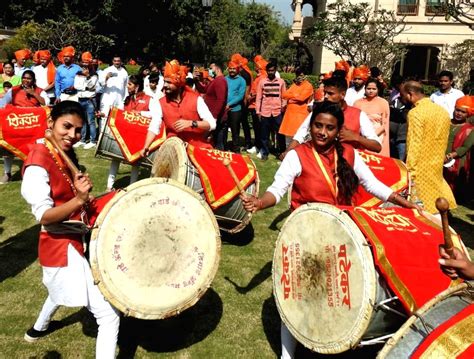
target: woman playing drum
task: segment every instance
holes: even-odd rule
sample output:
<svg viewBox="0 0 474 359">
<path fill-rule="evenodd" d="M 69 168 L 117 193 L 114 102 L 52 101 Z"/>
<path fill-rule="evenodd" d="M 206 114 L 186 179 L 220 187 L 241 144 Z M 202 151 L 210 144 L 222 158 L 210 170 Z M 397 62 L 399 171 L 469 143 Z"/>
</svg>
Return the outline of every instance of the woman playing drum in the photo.
<svg viewBox="0 0 474 359">
<path fill-rule="evenodd" d="M 420 207 L 406 200 L 378 181 L 353 148 L 338 141 L 338 135 L 344 123 L 344 115 L 339 105 L 325 101 L 315 105 L 310 123 L 311 140 L 298 146 L 287 154 L 275 176 L 274 182 L 260 198 L 241 196 L 245 209 L 253 212 L 273 206 L 281 199 L 291 185 L 293 185 L 291 206 L 292 211 L 303 204 L 311 202 L 320 202 L 335 205 L 351 205 L 352 196 L 356 193 L 359 182 L 366 191 L 384 201 L 389 201 L 404 207 L 416 209 L 422 211 Z M 296 342 L 284 324 L 282 324 L 282 357 L 292 357 L 295 348 Z"/>
<path fill-rule="evenodd" d="M 43 270 L 43 282 L 48 291 L 48 296 L 36 322 L 25 334 L 25 340 L 33 342 L 49 333 L 48 329 L 51 318 L 60 305 L 72 307 L 85 306 L 94 314 L 99 328 L 96 345 L 96 358 L 114 358 L 119 326 L 119 317 L 116 310 L 106 301 L 94 283 L 89 264 L 84 256 L 83 234 L 57 229 L 64 220 L 81 220 L 85 205 L 91 198 L 89 192 L 93 185 L 87 174 L 78 173 L 73 176 L 52 144 L 55 141 L 61 149 L 67 153 L 73 162 L 77 162 L 72 145 L 81 139 L 81 129 L 87 117 L 80 104 L 72 101 L 62 101 L 53 108 L 48 124 L 54 140 L 35 144 L 29 153 L 23 169 L 22 195 L 31 206 L 33 214 L 42 226 L 39 238 L 39 260 Z"/>
</svg>

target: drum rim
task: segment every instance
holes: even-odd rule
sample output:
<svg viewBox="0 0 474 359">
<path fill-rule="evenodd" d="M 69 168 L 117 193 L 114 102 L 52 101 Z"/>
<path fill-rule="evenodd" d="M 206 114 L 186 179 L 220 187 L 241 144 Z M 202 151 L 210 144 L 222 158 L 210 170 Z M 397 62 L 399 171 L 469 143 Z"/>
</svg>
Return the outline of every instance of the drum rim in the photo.
<svg viewBox="0 0 474 359">
<path fill-rule="evenodd" d="M 97 219 L 91 235 L 90 246 L 90 262 L 91 270 L 94 281 L 105 298 L 109 302 L 126 316 L 130 316 L 141 319 L 164 319 L 178 314 L 194 305 L 207 291 L 212 284 L 218 269 L 221 255 L 221 242 L 219 229 L 213 213 L 208 204 L 196 193 L 186 186 L 176 181 L 169 178 L 164 178 L 157 177 L 141 180 L 129 186 L 115 195 L 104 207 Z M 139 187 L 163 183 L 167 183 L 183 190 L 189 193 L 201 203 L 211 219 L 212 225 L 215 231 L 216 251 L 214 261 L 210 266 L 211 270 L 206 276 L 201 287 L 198 290 L 195 296 L 177 306 L 173 309 L 167 310 L 163 310 L 152 313 L 145 313 L 137 309 L 132 309 L 120 299 L 117 299 L 105 283 L 109 279 L 106 279 L 101 271 L 101 267 L 99 263 L 99 257 L 97 254 L 97 243 L 100 232 L 100 227 L 104 221 L 105 216 L 118 200 L 127 194 L 129 191 Z"/>
<path fill-rule="evenodd" d="M 419 317 L 428 312 L 436 305 L 441 302 L 446 298 L 460 294 L 465 291 L 468 287 L 473 286 L 465 282 L 457 285 L 449 288 L 439 294 L 430 300 L 421 307 L 410 316 L 407 320 L 396 332 L 385 344 L 381 350 L 377 355 L 377 359 L 382 359 L 386 358 L 399 342 L 409 331 L 411 327 L 419 318 Z"/>
<path fill-rule="evenodd" d="M 346 212 L 332 205 L 323 203 L 307 203 L 296 209 L 286 220 L 281 229 L 275 245 L 272 267 L 272 284 L 275 301 L 281 319 L 295 338 L 306 347 L 311 350 L 323 354 L 335 354 L 343 352 L 356 346 L 361 340 L 370 325 L 373 311 L 373 306 L 370 304 L 375 300 L 377 287 L 376 271 L 372 254 L 367 241 L 362 232 Z M 284 314 L 276 293 L 276 283 L 280 281 L 275 276 L 275 266 L 278 246 L 281 242 L 285 227 L 290 220 L 300 212 L 314 209 L 312 208 L 331 214 L 337 214 L 342 217 L 344 223 L 346 224 L 362 239 L 361 243 L 354 241 L 367 260 L 363 263 L 366 267 L 363 271 L 364 276 L 363 280 L 367 283 L 363 292 L 366 298 L 366 303 L 362 303 L 359 315 L 360 320 L 359 325 L 349 332 L 346 337 L 325 345 L 309 340 L 298 333 L 294 327 L 289 323 L 286 315 Z"/>
<path fill-rule="evenodd" d="M 187 155 L 186 148 L 186 143 L 177 136 L 173 136 L 168 138 L 167 138 L 157 150 L 155 158 L 154 157 L 151 173 L 153 177 L 160 177 L 156 173 L 156 169 L 155 164 L 157 163 L 160 156 L 160 153 L 164 151 L 164 149 L 171 145 L 176 152 L 178 157 L 177 160 L 184 159 L 183 163 L 178 165 L 178 175 L 176 181 L 180 183 L 180 184 L 184 184 L 186 176 L 186 172 L 184 170 L 189 162 L 189 159 Z"/>
</svg>

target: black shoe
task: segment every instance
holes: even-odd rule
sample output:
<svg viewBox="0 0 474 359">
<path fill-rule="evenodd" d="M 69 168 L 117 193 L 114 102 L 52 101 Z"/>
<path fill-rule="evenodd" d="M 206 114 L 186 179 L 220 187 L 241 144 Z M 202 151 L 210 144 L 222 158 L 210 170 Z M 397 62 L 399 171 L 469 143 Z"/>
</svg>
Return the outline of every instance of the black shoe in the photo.
<svg viewBox="0 0 474 359">
<path fill-rule="evenodd" d="M 58 329 L 62 328 L 65 325 L 59 321 L 51 321 L 47 329 L 43 331 L 39 331 L 35 329 L 32 327 L 28 329 L 24 336 L 24 339 L 28 342 L 33 343 Z"/>
</svg>

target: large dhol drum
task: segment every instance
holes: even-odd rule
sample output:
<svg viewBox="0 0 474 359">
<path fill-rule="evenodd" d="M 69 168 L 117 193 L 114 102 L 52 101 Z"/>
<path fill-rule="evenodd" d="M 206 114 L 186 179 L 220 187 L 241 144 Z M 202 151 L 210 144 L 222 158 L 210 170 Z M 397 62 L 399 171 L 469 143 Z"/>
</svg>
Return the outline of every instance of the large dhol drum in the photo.
<svg viewBox="0 0 474 359">
<path fill-rule="evenodd" d="M 386 344 L 376 358 L 396 359 L 401 358 L 456 358 L 474 344 L 474 316 L 473 312 L 474 300 L 474 288 L 472 283 L 466 283 L 450 288 L 434 298 L 414 313 Z M 462 315 L 460 319 L 448 325 L 448 320 L 452 320 L 458 315 Z M 473 351 L 470 355 L 461 357 L 472 358 Z M 463 311 L 470 313 L 462 316 Z M 437 337 L 430 339 L 430 335 Z"/>
<path fill-rule="evenodd" d="M 112 133 L 107 121 L 106 125 L 103 128 L 100 133 L 99 139 L 97 145 L 95 155 L 96 157 L 103 158 L 111 160 L 118 160 L 124 163 L 131 164 L 125 158 L 115 138 Z M 149 154 L 146 159 L 143 159 L 133 163 L 138 164 L 145 167 L 151 168 L 152 166 L 156 151 Z"/>
<path fill-rule="evenodd" d="M 163 143 L 156 153 L 152 170 L 152 176 L 158 177 L 171 178 L 189 187 L 205 198 L 204 192 L 199 173 L 188 157 L 185 143 L 177 137 L 171 137 Z M 252 214 L 245 210 L 239 197 L 237 197 L 213 211 L 219 225 L 220 229 L 232 233 L 237 233 L 246 227 L 251 221 Z M 258 175 L 255 181 L 244 190 L 250 195 L 258 197 L 259 185 Z"/>
<path fill-rule="evenodd" d="M 126 315 L 142 319 L 163 319 L 177 314 L 195 304 L 211 284 L 217 270 L 220 257 L 220 235 L 216 221 L 207 203 L 189 188 L 170 179 L 150 178 L 135 183 L 115 195 L 107 204 L 98 217 L 92 232 L 90 247 L 90 261 L 94 279 L 102 293 L 108 301 Z"/>
<path fill-rule="evenodd" d="M 372 254 L 365 237 L 358 227 L 346 213 L 332 205 L 311 203 L 299 207 L 288 218 L 282 228 L 276 244 L 272 270 L 274 295 L 280 317 L 294 337 L 306 347 L 319 353 L 330 354 L 340 353 L 360 345 L 366 345 L 384 342 L 389 334 L 397 330 L 406 318 L 401 304 L 375 269 Z"/>
</svg>

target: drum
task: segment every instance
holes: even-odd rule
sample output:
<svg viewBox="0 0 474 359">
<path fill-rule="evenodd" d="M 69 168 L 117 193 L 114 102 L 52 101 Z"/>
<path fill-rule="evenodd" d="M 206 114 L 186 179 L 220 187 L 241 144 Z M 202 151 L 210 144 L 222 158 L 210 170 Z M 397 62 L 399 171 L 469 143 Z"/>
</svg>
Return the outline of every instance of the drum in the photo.
<svg viewBox="0 0 474 359">
<path fill-rule="evenodd" d="M 324 354 L 340 353 L 360 345 L 366 345 L 384 342 L 389 334 L 395 332 L 406 318 L 401 304 L 375 269 L 373 257 L 365 237 L 358 227 L 347 214 L 332 205 L 315 203 L 299 206 L 287 219 L 280 232 L 274 253 L 272 273 L 274 296 L 281 319 L 295 338 L 309 349 Z"/>
<path fill-rule="evenodd" d="M 216 221 L 207 203 L 189 188 L 170 179 L 151 178 L 136 182 L 114 196 L 106 205 L 98 217 L 91 235 L 90 250 L 90 260 L 93 277 L 101 292 L 108 301 L 126 315 L 142 319 L 161 319 L 175 315 L 194 305 L 209 287 L 216 273 L 220 257 L 220 235 Z"/>
<path fill-rule="evenodd" d="M 106 125 L 105 125 L 100 133 L 99 140 L 96 148 L 95 157 L 103 158 L 111 160 L 119 160 L 124 163 L 131 164 L 125 160 L 122 152 L 116 140 L 111 131 L 107 121 Z M 152 166 L 156 151 L 148 155 L 147 159 L 143 159 L 133 163 L 138 164 L 145 167 L 151 168 Z"/>
<path fill-rule="evenodd" d="M 158 177 L 171 178 L 189 187 L 205 198 L 204 192 L 199 173 L 188 157 L 185 143 L 177 137 L 171 137 L 165 141 L 156 153 L 152 170 L 152 176 Z M 237 197 L 213 211 L 219 224 L 219 228 L 224 231 L 231 233 L 237 233 L 244 229 L 251 221 L 252 214 L 245 210 L 239 197 Z M 256 180 L 245 189 L 249 195 L 258 196 L 259 184 L 258 175 Z"/>
<path fill-rule="evenodd" d="M 474 343 L 474 318 L 472 314 L 463 321 L 456 322 L 457 325 L 449 325 L 445 327 L 447 321 L 470 309 L 474 306 L 474 288 L 471 283 L 466 282 L 445 291 L 437 296 L 427 303 L 411 316 L 387 343 L 379 353 L 377 358 L 409 358 L 415 353 L 416 357 L 437 358 L 456 357 Z M 439 340 L 433 341 L 430 335 L 436 336 Z M 438 328 L 439 334 L 433 331 Z M 419 349 L 424 353 L 416 353 Z"/>
</svg>

